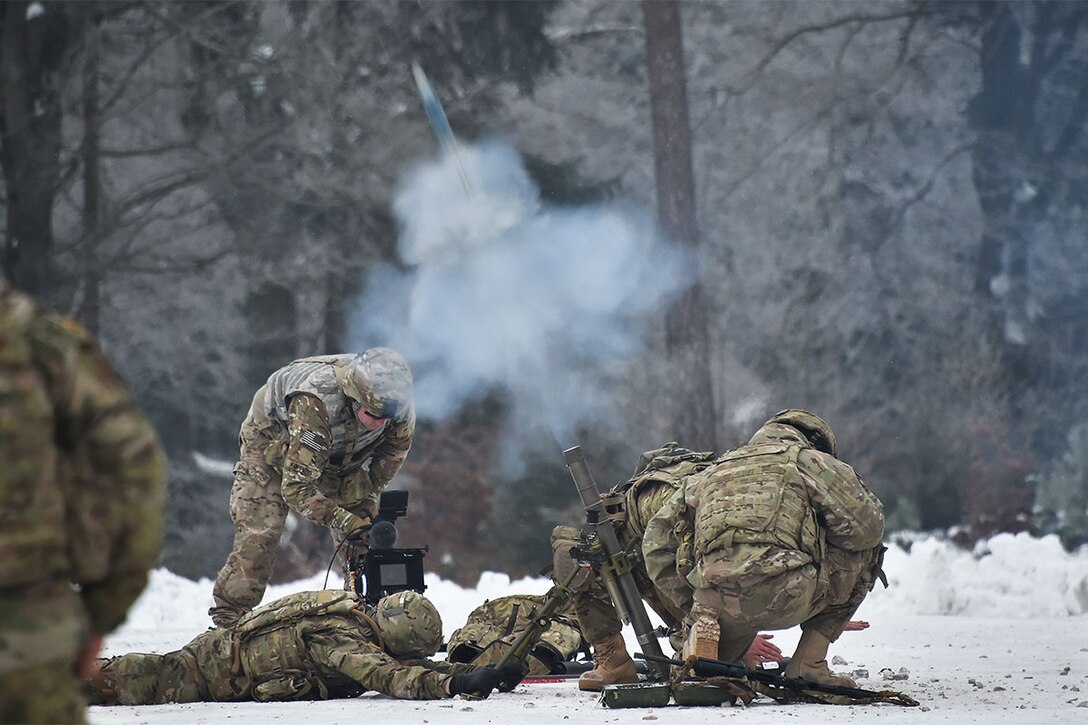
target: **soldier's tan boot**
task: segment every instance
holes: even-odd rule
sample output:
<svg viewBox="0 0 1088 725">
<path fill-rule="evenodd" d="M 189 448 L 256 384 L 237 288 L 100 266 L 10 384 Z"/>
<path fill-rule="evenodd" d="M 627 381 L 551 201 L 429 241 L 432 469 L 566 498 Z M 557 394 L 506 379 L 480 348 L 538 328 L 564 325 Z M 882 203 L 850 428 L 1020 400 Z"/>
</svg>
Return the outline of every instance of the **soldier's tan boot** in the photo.
<svg viewBox="0 0 1088 725">
<path fill-rule="evenodd" d="M 634 683 L 638 681 L 635 664 L 626 649 L 625 643 L 620 633 L 606 639 L 592 644 L 595 665 L 593 669 L 579 676 L 578 685 L 579 689 L 585 691 L 601 691 L 605 685 Z"/>
<path fill-rule="evenodd" d="M 82 691 L 89 705 L 116 705 L 118 701 L 116 693 L 102 672 L 102 667 L 109 660 L 103 659 L 98 659 L 92 664 L 91 674 L 82 680 Z"/>
<path fill-rule="evenodd" d="M 690 627 L 683 646 L 682 655 L 685 660 L 692 656 L 710 659 L 718 659 L 718 646 L 721 633 L 719 622 L 711 613 L 699 613 Z"/>
<path fill-rule="evenodd" d="M 830 671 L 826 659 L 830 641 L 824 636 L 814 631 L 808 630 L 803 632 L 796 649 L 785 670 L 784 675 L 789 678 L 801 678 L 817 684 L 856 688 L 856 683 L 849 677 L 836 675 Z"/>
</svg>

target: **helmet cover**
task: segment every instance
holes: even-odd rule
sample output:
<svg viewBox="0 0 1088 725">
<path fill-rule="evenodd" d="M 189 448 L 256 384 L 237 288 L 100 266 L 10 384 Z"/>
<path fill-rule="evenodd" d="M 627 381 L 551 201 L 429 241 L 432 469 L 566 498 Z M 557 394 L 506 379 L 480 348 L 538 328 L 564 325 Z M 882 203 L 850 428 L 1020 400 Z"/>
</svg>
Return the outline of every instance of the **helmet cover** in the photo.
<svg viewBox="0 0 1088 725">
<path fill-rule="evenodd" d="M 405 358 L 398 352 L 389 348 L 379 347 L 368 349 L 352 360 L 342 381 L 343 393 L 362 406 L 367 413 L 376 418 L 389 418 L 404 420 L 408 418 L 413 404 L 413 383 L 411 370 Z"/>
<path fill-rule="evenodd" d="M 376 607 L 375 620 L 380 629 L 383 642 L 390 653 L 403 658 L 427 658 L 437 652 L 442 643 L 442 622 L 438 611 L 428 599 L 418 592 L 407 590 L 381 598 Z"/>
<path fill-rule="evenodd" d="M 777 423 L 791 426 L 802 432 L 812 445 L 818 450 L 833 456 L 836 456 L 836 441 L 835 436 L 829 425 L 821 418 L 815 414 L 801 409 L 787 409 L 776 414 L 768 420 L 767 424 Z"/>
</svg>

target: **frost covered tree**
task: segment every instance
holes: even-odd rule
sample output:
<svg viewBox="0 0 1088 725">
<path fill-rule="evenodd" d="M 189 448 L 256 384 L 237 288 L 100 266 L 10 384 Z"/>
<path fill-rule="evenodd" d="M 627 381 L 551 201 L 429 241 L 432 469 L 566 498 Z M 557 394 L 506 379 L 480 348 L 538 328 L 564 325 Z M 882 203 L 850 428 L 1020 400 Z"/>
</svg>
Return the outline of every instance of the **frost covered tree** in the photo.
<svg viewBox="0 0 1088 725">
<path fill-rule="evenodd" d="M 13 2 L 0 5 L 0 157 L 3 266 L 8 276 L 94 328 L 162 432 L 172 456 L 170 565 L 189 575 L 207 575 L 220 564 L 230 537 L 226 501 L 238 426 L 252 392 L 270 370 L 295 355 L 344 351 L 372 265 L 404 271 L 391 204 L 407 169 L 437 153 L 408 68 L 417 59 L 436 85 L 457 134 L 467 142 L 498 132 L 515 143 L 545 202 L 563 207 L 601 199 L 643 210 L 656 207 L 653 101 L 647 28 L 638 3 L 583 0 L 557 3 Z M 942 528 L 965 523 L 970 536 L 1031 527 L 1032 481 L 1039 482 L 1039 511 L 1075 510 L 1076 476 L 1060 474 L 1072 431 L 1088 414 L 1087 243 L 1084 221 L 1088 42 L 1084 8 L 1077 2 L 683 2 L 681 15 L 698 253 L 693 265 L 704 284 L 710 384 L 699 384 L 715 411 L 713 438 L 722 449 L 740 443 L 768 416 L 783 407 L 809 407 L 830 420 L 849 459 L 885 500 L 891 528 Z M 516 504 L 528 505 L 527 518 L 575 520 L 574 495 L 558 462 L 532 480 L 494 475 L 509 398 L 493 389 L 445 420 L 425 421 L 403 482 L 419 492 L 406 527 L 421 527 L 448 574 L 470 579 L 497 549 L 510 569 L 527 570 L 536 562 L 527 528 L 502 541 L 486 523 Z M 608 403 L 621 421 L 582 433 L 603 486 L 626 475 L 636 453 L 680 435 L 666 415 L 677 370 L 668 358 L 669 321 L 664 308 L 640 322 L 645 344 L 631 366 L 613 371 Z M 458 523 L 443 535 L 443 516 Z"/>
</svg>

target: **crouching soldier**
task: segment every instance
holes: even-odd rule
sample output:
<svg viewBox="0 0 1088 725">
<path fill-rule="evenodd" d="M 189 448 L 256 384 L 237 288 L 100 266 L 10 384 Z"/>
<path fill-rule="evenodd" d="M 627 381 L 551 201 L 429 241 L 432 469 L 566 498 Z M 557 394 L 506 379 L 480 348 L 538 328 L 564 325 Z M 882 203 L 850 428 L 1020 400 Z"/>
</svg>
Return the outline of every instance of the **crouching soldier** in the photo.
<svg viewBox="0 0 1088 725">
<path fill-rule="evenodd" d="M 200 635 L 179 650 L 162 655 L 133 653 L 97 661 L 92 675 L 83 682 L 91 705 L 132 705 L 203 701 L 272 701 L 347 698 L 371 691 L 402 699 L 439 699 L 460 695 L 486 697 L 496 688 L 509 692 L 524 676 L 519 665 L 500 670 L 429 660 L 442 643 L 442 622 L 431 601 L 411 590 L 384 597 L 372 608 L 353 593 L 335 590 L 295 593 L 259 608 L 243 617 L 234 629 L 215 628 Z"/>
<path fill-rule="evenodd" d="M 831 673 L 826 660 L 829 645 L 852 626 L 849 619 L 882 574 L 884 516 L 881 503 L 849 465 L 838 459 L 834 433 L 825 421 L 811 412 L 792 408 L 775 415 L 746 444 L 716 459 L 711 467 L 688 479 L 648 522 L 643 540 L 643 557 L 654 586 L 681 609 L 690 608 L 684 653 L 733 661 L 741 656 L 759 629 L 786 629 L 800 624 L 803 633 L 784 675 L 826 685 L 854 687 L 852 679 Z"/>
</svg>

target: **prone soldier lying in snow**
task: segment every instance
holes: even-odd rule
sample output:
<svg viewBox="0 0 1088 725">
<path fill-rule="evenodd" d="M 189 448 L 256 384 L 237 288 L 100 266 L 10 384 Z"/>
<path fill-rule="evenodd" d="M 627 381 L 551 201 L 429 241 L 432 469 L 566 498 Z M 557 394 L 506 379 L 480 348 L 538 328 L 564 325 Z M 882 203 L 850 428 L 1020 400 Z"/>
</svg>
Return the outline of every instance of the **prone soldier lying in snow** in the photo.
<svg viewBox="0 0 1088 725">
<path fill-rule="evenodd" d="M 525 595 L 504 596 L 486 601 L 469 614 L 465 625 L 454 631 L 447 644 L 447 661 L 482 665 L 497 664 L 504 658 L 520 636 L 545 610 L 547 599 L 545 595 Z M 529 675 L 566 674 L 579 651 L 587 648 L 570 601 L 564 597 L 556 614 L 545 618 L 547 625 L 524 657 Z"/>
<path fill-rule="evenodd" d="M 257 609 L 241 619 L 236 628 L 207 630 L 181 649 L 164 655 L 133 653 L 96 661 L 94 674 L 83 682 L 91 704 L 159 704 L 168 702 L 309 700 L 354 697 L 369 690 L 402 699 L 441 699 L 460 694 L 486 698 L 495 688 L 509 692 L 521 679 L 524 671 L 517 665 L 500 670 L 424 659 L 437 651 L 442 641 L 442 620 L 430 600 L 411 590 L 383 597 L 374 608 L 352 593 L 335 590 L 295 593 Z"/>
</svg>

